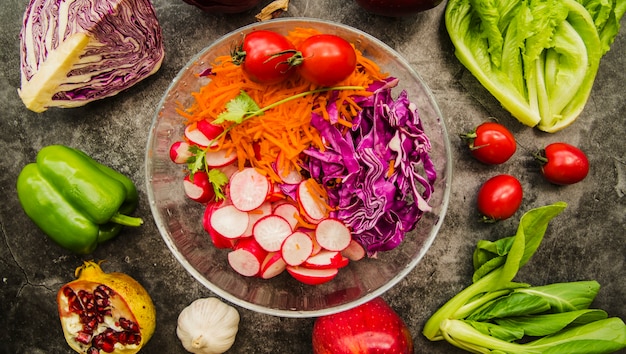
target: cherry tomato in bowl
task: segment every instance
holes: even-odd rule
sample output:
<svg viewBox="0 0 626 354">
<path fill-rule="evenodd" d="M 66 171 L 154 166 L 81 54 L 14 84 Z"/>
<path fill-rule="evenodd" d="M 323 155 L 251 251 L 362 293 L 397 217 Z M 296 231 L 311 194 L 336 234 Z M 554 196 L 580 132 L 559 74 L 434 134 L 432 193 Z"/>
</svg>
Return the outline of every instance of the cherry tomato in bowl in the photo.
<svg viewBox="0 0 626 354">
<path fill-rule="evenodd" d="M 282 82 L 294 74 L 296 70 L 289 65 L 288 60 L 295 51 L 294 45 L 283 35 L 273 31 L 267 30 L 257 30 L 249 33 L 245 36 L 243 41 L 237 49 L 232 54 L 232 58 L 234 63 L 242 66 L 243 72 L 253 81 L 259 83 L 270 84 Z"/>
<path fill-rule="evenodd" d="M 557 142 L 548 145 L 535 156 L 537 160 L 541 163 L 541 174 L 550 182 L 559 185 L 567 185 L 577 183 L 583 180 L 587 175 L 589 171 L 589 162 L 585 153 L 575 146 L 561 142 Z"/>
<path fill-rule="evenodd" d="M 495 122 L 485 122 L 476 127 L 474 131 L 465 134 L 461 134 L 461 138 L 467 142 L 471 155 L 481 162 L 492 165 L 497 164 L 501 164 L 507 161 L 516 151 L 516 141 L 512 133 L 504 126 Z"/>
<path fill-rule="evenodd" d="M 506 219 L 514 215 L 521 205 L 523 197 L 523 190 L 521 184 L 518 179 L 511 175 L 506 174 L 502 174 L 493 177 L 486 181 L 479 189 L 477 199 L 477 208 L 483 217 L 483 221 L 488 222 L 493 222 Z"/>
<path fill-rule="evenodd" d="M 320 34 L 309 37 L 298 46 L 298 52 L 291 60 L 291 64 L 298 67 L 299 73 L 307 80 L 317 85 L 326 87 L 333 86 L 346 79 L 356 68 L 356 63 L 357 59 L 355 50 L 349 42 L 339 36 L 331 34 Z"/>
</svg>

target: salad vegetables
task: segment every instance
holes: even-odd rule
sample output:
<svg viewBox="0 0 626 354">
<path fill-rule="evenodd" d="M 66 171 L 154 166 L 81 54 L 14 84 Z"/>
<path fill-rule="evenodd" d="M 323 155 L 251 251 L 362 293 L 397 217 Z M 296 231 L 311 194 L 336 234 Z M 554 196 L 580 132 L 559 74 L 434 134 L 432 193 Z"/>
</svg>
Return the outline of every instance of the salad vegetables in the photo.
<svg viewBox="0 0 626 354">
<path fill-rule="evenodd" d="M 596 281 L 578 281 L 535 286 L 514 281 L 519 269 L 528 262 L 540 245 L 550 221 L 566 208 L 565 202 L 558 202 L 531 210 L 522 216 L 516 235 L 493 241 L 483 240 L 479 241 L 473 255 L 474 270 L 473 283 L 454 296 L 430 317 L 423 328 L 423 334 L 431 341 L 445 340 L 455 346 L 473 353 L 609 353 L 626 347 L 626 326 L 620 318 L 609 318 L 607 312 L 589 308 L 601 286 Z"/>
<path fill-rule="evenodd" d="M 299 62 L 297 71 L 276 82 L 260 84 L 227 56 L 219 57 L 211 68 L 204 73 L 210 80 L 195 96 L 195 105 L 179 109 L 179 114 L 187 119 L 184 140 L 173 143 L 170 151 L 173 162 L 187 165 L 189 174 L 185 177 L 186 193 L 190 198 L 208 205 L 202 222 L 217 247 L 227 249 L 229 264 L 242 275 L 270 278 L 284 271 L 306 284 L 320 284 L 330 280 L 350 261 L 393 249 L 401 243 L 406 233 L 413 229 L 423 214 L 430 210 L 429 202 L 437 175 L 429 154 L 430 142 L 423 129 L 416 105 L 410 101 L 405 90 L 395 97 L 392 92 L 399 80 L 382 73 L 376 64 L 346 42 L 355 56 L 355 65 L 336 86 L 328 86 L 329 82 L 318 82 L 303 74 Z M 315 30 L 299 28 L 285 36 L 298 49 L 310 39 L 327 38 Z M 339 62 L 341 57 L 328 57 L 329 64 Z M 352 59 L 346 56 L 346 65 L 352 66 Z M 213 194 L 205 190 L 212 186 Z M 208 202 L 203 198 L 213 195 Z"/>
<path fill-rule="evenodd" d="M 457 58 L 508 111 L 523 124 L 551 133 L 563 129 L 574 121 L 581 113 L 587 101 L 595 79 L 601 57 L 607 52 L 619 30 L 619 22 L 626 9 L 625 1 L 615 0 L 600 1 L 590 0 L 530 0 L 524 1 L 450 0 L 447 5 L 445 15 L 446 28 L 454 45 Z"/>
</svg>

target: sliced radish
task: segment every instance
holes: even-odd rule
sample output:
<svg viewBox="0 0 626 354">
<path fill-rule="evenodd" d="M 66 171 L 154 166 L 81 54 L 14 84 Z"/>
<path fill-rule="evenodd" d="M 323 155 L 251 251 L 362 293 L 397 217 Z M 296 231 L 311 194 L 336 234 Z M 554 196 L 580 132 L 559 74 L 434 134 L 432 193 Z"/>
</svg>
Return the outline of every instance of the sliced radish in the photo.
<svg viewBox="0 0 626 354">
<path fill-rule="evenodd" d="M 169 154 L 171 159 L 174 163 L 181 164 L 187 163 L 187 160 L 193 155 L 189 149 L 191 145 L 186 142 L 182 141 L 177 141 L 170 146 Z"/>
<path fill-rule="evenodd" d="M 228 253 L 228 261 L 231 267 L 238 273 L 245 276 L 254 276 L 260 273 L 262 263 L 267 255 L 266 251 L 262 249 L 258 243 L 251 237 L 249 238 L 244 238 L 237 242 L 234 250 Z"/>
<path fill-rule="evenodd" d="M 224 128 L 221 126 L 213 124 L 206 119 L 197 122 L 197 129 L 210 141 L 212 141 L 219 137 L 219 135 L 224 132 Z"/>
<path fill-rule="evenodd" d="M 284 240 L 292 233 L 292 229 L 288 222 L 282 217 L 272 214 L 262 218 L 255 223 L 253 229 L 253 236 L 257 241 L 266 251 L 271 252 L 279 251 Z"/>
<path fill-rule="evenodd" d="M 270 190 L 270 182 L 267 177 L 258 172 L 256 169 L 249 167 L 234 173 L 230 178 L 229 189 L 230 198 L 234 206 L 243 211 L 250 211 L 259 207 L 266 199 Z"/>
<path fill-rule="evenodd" d="M 350 260 L 337 251 L 333 251 L 323 250 L 317 254 L 308 258 L 302 265 L 307 268 L 322 269 L 337 268 L 341 268 L 347 266 Z"/>
<path fill-rule="evenodd" d="M 249 218 L 248 226 L 243 236 L 245 237 L 253 235 L 253 228 L 257 221 L 266 216 L 272 214 L 272 206 L 270 202 L 265 202 L 260 206 L 253 210 L 248 212 Z"/>
<path fill-rule="evenodd" d="M 183 185 L 185 193 L 189 198 L 197 202 L 202 203 L 206 203 L 214 198 L 215 194 L 213 187 L 210 181 L 207 173 L 203 171 L 198 171 L 191 176 L 190 174 L 186 175 L 183 181 Z"/>
<path fill-rule="evenodd" d="M 234 244 L 234 240 L 226 238 L 215 231 L 212 227 L 210 222 L 211 216 L 214 211 L 218 209 L 223 202 L 218 202 L 214 201 L 207 204 L 205 211 L 203 215 L 203 227 L 210 236 L 213 244 L 216 248 L 223 249 L 233 248 Z"/>
<path fill-rule="evenodd" d="M 248 227 L 249 217 L 248 213 L 241 211 L 232 205 L 225 205 L 212 212 L 210 222 L 211 228 L 224 237 L 231 239 L 241 237 Z"/>
<path fill-rule="evenodd" d="M 350 243 L 345 249 L 341 251 L 344 256 L 353 261 L 357 261 L 365 257 L 366 253 L 366 252 L 363 246 L 358 242 L 353 239 Z"/>
<path fill-rule="evenodd" d="M 321 195 L 317 192 L 308 187 L 308 179 L 299 183 L 297 191 L 297 199 L 304 216 L 309 222 L 316 223 L 325 218 L 327 213 L 327 210 L 325 206 L 328 202 L 325 197 Z"/>
<path fill-rule="evenodd" d="M 264 279 L 272 278 L 282 273 L 286 268 L 286 264 L 281 255 L 280 252 L 271 252 L 267 254 L 267 255 L 261 266 L 260 277 Z"/>
<path fill-rule="evenodd" d="M 274 208 L 273 214 L 278 215 L 286 219 L 294 230 L 297 225 L 298 221 L 295 215 L 299 214 L 299 210 L 294 204 L 288 203 L 282 203 Z"/>
<path fill-rule="evenodd" d="M 237 158 L 236 153 L 232 152 L 229 153 L 225 150 L 207 150 L 205 156 L 205 162 L 208 167 L 216 168 L 220 168 L 233 163 Z"/>
<path fill-rule="evenodd" d="M 305 284 L 310 285 L 318 285 L 329 281 L 333 279 L 338 273 L 338 269 L 334 268 L 326 269 L 316 269 L 308 268 L 300 266 L 293 267 L 288 265 L 286 268 L 290 275 L 299 281 Z"/>
<path fill-rule="evenodd" d="M 275 168 L 276 172 L 283 182 L 289 184 L 297 184 L 301 182 L 304 178 L 301 173 L 292 166 L 284 166 L 284 152 L 280 151 L 276 159 Z"/>
<path fill-rule="evenodd" d="M 204 148 L 208 147 L 211 142 L 207 137 L 195 126 L 191 124 L 187 125 L 184 131 L 184 135 L 191 144 L 197 145 Z"/>
<path fill-rule="evenodd" d="M 294 266 L 302 264 L 310 257 L 313 250 L 313 242 L 309 236 L 303 232 L 295 231 L 283 241 L 281 248 L 281 254 L 287 265 Z"/>
<path fill-rule="evenodd" d="M 331 218 L 327 218 L 319 222 L 315 230 L 315 238 L 322 248 L 332 251 L 343 251 L 349 244 L 352 239 L 350 230 L 348 228 L 344 223 L 339 220 Z"/>
</svg>

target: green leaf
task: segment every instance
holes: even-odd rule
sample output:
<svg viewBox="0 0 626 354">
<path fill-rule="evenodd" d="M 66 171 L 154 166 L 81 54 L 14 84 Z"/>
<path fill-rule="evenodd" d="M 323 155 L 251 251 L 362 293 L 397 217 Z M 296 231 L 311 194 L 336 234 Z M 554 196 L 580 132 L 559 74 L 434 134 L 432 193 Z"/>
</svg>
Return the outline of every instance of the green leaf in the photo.
<svg viewBox="0 0 626 354">
<path fill-rule="evenodd" d="M 626 348 L 626 326 L 621 319 L 614 317 L 596 321 L 583 325 L 574 327 L 557 333 L 553 335 L 540 338 L 524 345 L 530 347 L 540 349 L 542 353 L 555 354 L 559 353 L 576 354 L 611 353 Z"/>
<path fill-rule="evenodd" d="M 518 329 L 523 331 L 525 335 L 539 337 L 550 335 L 558 332 L 569 326 L 574 326 L 583 325 L 595 321 L 607 318 L 607 314 L 605 311 L 593 309 L 586 309 L 559 313 L 543 314 L 495 319 L 494 321 L 502 327 Z"/>
<path fill-rule="evenodd" d="M 258 104 L 243 90 L 234 98 L 226 103 L 226 110 L 218 115 L 218 116 L 213 122 L 213 124 L 221 124 L 225 122 L 232 122 L 236 124 L 242 123 L 245 119 L 247 115 L 254 114 L 261 110 Z"/>
<path fill-rule="evenodd" d="M 218 169 L 210 169 L 208 173 L 208 178 L 212 186 L 217 200 L 224 200 L 225 196 L 223 190 L 224 186 L 229 182 L 229 180 L 225 173 Z"/>
<path fill-rule="evenodd" d="M 468 320 L 477 321 L 484 321 L 499 318 L 504 318 L 514 316 L 521 316 L 541 313 L 549 310 L 551 305 L 541 297 L 516 291 L 506 296 L 497 299 L 487 304 L 467 317 Z"/>
<path fill-rule="evenodd" d="M 473 277 L 474 282 L 481 278 L 488 273 L 504 264 L 507 255 L 510 249 L 514 239 L 514 237 L 506 237 L 495 241 L 479 240 L 473 254 L 473 262 L 475 271 Z"/>
<path fill-rule="evenodd" d="M 503 340 L 509 342 L 520 339 L 524 336 L 524 332 L 521 328 L 517 328 L 513 326 L 507 327 L 487 322 L 471 321 L 464 321 L 469 324 L 483 334 Z"/>
<path fill-rule="evenodd" d="M 578 281 L 574 282 L 555 283 L 543 286 L 530 287 L 522 289 L 516 289 L 515 292 L 523 293 L 543 298 L 550 306 L 552 312 L 562 312 L 587 309 L 595 298 L 600 288 L 600 284 L 596 281 Z"/>
</svg>

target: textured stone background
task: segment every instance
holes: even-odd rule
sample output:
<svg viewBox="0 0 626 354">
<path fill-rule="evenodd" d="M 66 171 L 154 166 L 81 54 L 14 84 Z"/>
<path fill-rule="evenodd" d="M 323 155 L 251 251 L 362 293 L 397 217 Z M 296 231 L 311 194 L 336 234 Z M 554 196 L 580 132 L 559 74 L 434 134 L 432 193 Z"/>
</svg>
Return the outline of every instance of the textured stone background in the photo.
<svg viewBox="0 0 626 354">
<path fill-rule="evenodd" d="M 455 349 L 446 343 L 430 343 L 420 334 L 424 322 L 439 306 L 469 283 L 472 271 L 471 254 L 477 240 L 498 238 L 514 233 L 521 211 L 562 200 L 570 205 L 551 226 L 541 247 L 532 260 L 519 274 L 519 279 L 537 285 L 556 282 L 595 279 L 601 282 L 602 288 L 593 305 L 606 310 L 612 316 L 626 318 L 624 273 L 625 269 L 626 161 L 626 99 L 626 32 L 623 28 L 611 50 L 603 59 L 588 105 L 579 120 L 564 131 L 551 135 L 522 126 L 501 107 L 457 61 L 442 21 L 445 3 L 431 11 L 400 19 L 383 18 L 362 12 L 352 1 L 314 0 L 292 0 L 287 16 L 306 16 L 346 23 L 376 36 L 406 57 L 430 86 L 442 110 L 451 138 L 455 163 L 450 206 L 440 233 L 421 264 L 407 277 L 384 296 L 408 324 L 414 337 L 416 353 L 454 353 Z M 140 229 L 127 231 L 115 241 L 98 248 L 92 258 L 108 260 L 105 269 L 126 272 L 139 280 L 152 295 L 158 311 L 158 323 L 155 335 L 145 348 L 145 353 L 185 353 L 175 334 L 177 314 L 193 300 L 212 294 L 193 279 L 171 255 L 152 221 L 144 182 L 144 153 L 150 124 L 161 95 L 182 66 L 196 53 L 223 34 L 254 21 L 259 8 L 244 14 L 227 16 L 207 14 L 179 0 L 153 0 L 162 27 L 166 48 L 166 57 L 158 73 L 118 96 L 72 110 L 51 110 L 42 114 L 32 113 L 23 106 L 16 92 L 20 84 L 18 35 L 27 0 L 4 0 L 0 9 L 0 135 L 1 196 L 0 213 L 0 353 L 70 353 L 58 321 L 55 299 L 58 288 L 73 278 L 73 269 L 88 257 L 72 256 L 49 241 L 22 212 L 15 191 L 15 181 L 21 167 L 34 160 L 37 151 L 44 146 L 57 143 L 75 146 L 133 178 L 139 188 L 141 203 L 137 213 L 147 222 Z M 313 320 L 270 317 L 239 308 L 242 319 L 239 334 L 230 353 L 306 353 L 311 351 L 310 338 Z M 589 154 L 592 170 L 584 182 L 569 187 L 555 187 L 543 181 L 527 153 L 554 141 L 565 141 L 579 146 Z M 519 177 L 525 190 L 523 209 L 513 218 L 495 225 L 482 225 L 476 222 L 474 200 L 478 186 L 489 177 L 498 173 L 510 173 Z M 499 167 L 484 166 L 471 159 L 457 137 L 489 117 L 496 117 L 514 132 L 521 147 L 511 161 Z"/>
</svg>

